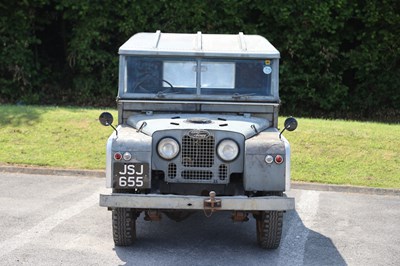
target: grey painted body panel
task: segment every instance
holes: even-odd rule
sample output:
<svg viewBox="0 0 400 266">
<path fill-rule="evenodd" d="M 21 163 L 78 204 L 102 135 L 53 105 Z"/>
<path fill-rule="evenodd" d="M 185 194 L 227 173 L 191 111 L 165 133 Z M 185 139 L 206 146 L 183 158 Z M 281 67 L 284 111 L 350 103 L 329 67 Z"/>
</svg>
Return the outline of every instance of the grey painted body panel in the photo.
<svg viewBox="0 0 400 266">
<path fill-rule="evenodd" d="M 142 111 L 178 112 L 192 112 L 205 113 L 209 112 L 228 113 L 269 113 L 276 112 L 279 104 L 268 103 L 264 102 L 239 102 L 235 103 L 231 102 L 196 101 L 192 100 L 188 101 L 182 101 L 160 100 L 156 101 L 152 100 L 118 100 L 119 105 L 123 105 L 123 110 Z"/>
<path fill-rule="evenodd" d="M 288 162 L 286 155 L 285 142 L 279 139 L 279 131 L 274 128 L 269 128 L 269 129 L 246 141 L 244 176 L 243 181 L 245 190 L 252 191 L 264 190 L 269 191 L 285 191 L 287 187 L 286 184 L 286 165 Z M 282 155 L 284 159 L 283 163 L 279 165 L 275 164 L 266 164 L 265 159 L 266 155 Z"/>
<path fill-rule="evenodd" d="M 181 114 L 179 119 L 170 119 L 174 116 L 164 114 L 149 116 L 144 115 L 132 117 L 132 120 L 128 119 L 128 123 L 136 126 L 123 125 L 118 127 L 118 139 L 114 134 L 110 138 L 112 143 L 107 154 L 111 154 L 112 150 L 122 152 L 129 151 L 132 155 L 132 159 L 128 162 L 146 162 L 152 165 L 152 170 L 163 169 L 167 169 L 170 162 L 163 160 L 157 156 L 155 148 L 157 142 L 162 138 L 168 136 L 179 140 L 188 130 L 197 129 L 207 130 L 216 132 L 216 139 L 218 141 L 224 138 L 233 138 L 233 134 L 238 133 L 243 135 L 246 139 L 245 141 L 236 140 L 239 144 L 242 150 L 241 155 L 233 162 L 229 164 L 229 173 L 238 172 L 243 172 L 243 186 L 246 191 L 284 191 L 289 190 L 290 176 L 290 148 L 286 139 L 279 139 L 279 131 L 272 127 L 265 129 L 268 122 L 259 118 L 246 118 L 238 116 L 226 116 L 231 120 L 223 121 L 218 120 L 218 116 L 208 115 L 201 116 L 210 118 L 215 123 L 205 124 L 210 126 L 206 128 L 204 125 L 184 122 L 193 116 Z M 279 165 L 266 163 L 264 158 L 268 155 L 282 155 L 284 159 L 284 163 Z M 219 126 L 221 122 L 228 123 L 227 130 L 221 130 Z M 250 125 L 257 125 L 256 128 L 264 128 L 258 135 Z M 107 187 L 112 187 L 111 175 L 107 175 Z M 140 127 L 144 122 L 148 124 L 141 130 L 144 132 L 137 132 Z M 179 125 L 170 125 L 171 121 L 174 122 L 178 121 Z M 231 121 L 237 122 L 236 126 L 230 126 Z M 179 182 L 179 178 L 168 182 Z M 153 136 L 155 132 L 160 132 L 155 136 Z M 106 172 L 111 173 L 111 169 Z M 223 183 L 230 180 L 226 179 Z"/>
<path fill-rule="evenodd" d="M 113 155 L 112 154 L 117 151 L 122 153 L 127 151 L 131 153 L 133 157 L 128 161 L 124 161 L 127 163 L 140 162 L 144 162 L 151 163 L 151 152 L 152 138 L 142 133 L 137 132 L 137 130 L 129 126 L 125 125 L 121 125 L 117 127 L 118 132 L 118 136 L 116 136 L 115 131 L 110 137 L 107 146 L 107 159 L 106 180 L 106 184 L 108 188 L 113 188 L 112 171 L 113 171 L 112 166 L 113 161 L 112 159 Z M 151 175 L 150 180 L 151 182 Z"/>
<path fill-rule="evenodd" d="M 279 104 L 261 102 L 257 103 L 249 102 L 239 102 L 235 103 L 229 102 L 190 101 L 171 101 L 137 100 L 119 100 L 118 103 L 119 124 L 126 124 L 128 118 L 132 116 L 132 114 L 137 115 L 142 114 L 147 112 L 154 113 L 158 112 L 161 113 L 183 113 L 191 114 L 193 116 L 200 116 L 204 113 L 223 115 L 238 115 L 251 114 L 252 117 L 258 117 L 270 121 L 270 126 L 277 127 Z"/>
<path fill-rule="evenodd" d="M 221 57 L 270 58 L 279 58 L 281 53 L 267 40 L 263 37 L 258 35 L 244 35 L 242 32 L 237 35 L 219 34 L 203 34 L 200 32 L 192 34 L 172 33 L 162 33 L 158 31 L 154 33 L 138 33 L 133 36 L 119 48 L 119 54 L 130 55 L 128 54 L 143 55 L 168 55 L 214 57 Z"/>
<path fill-rule="evenodd" d="M 197 114 L 185 114 L 174 113 L 170 114 L 139 115 L 128 117 L 127 124 L 137 129 L 139 129 L 145 122 L 145 125 L 141 131 L 150 136 L 156 131 L 161 130 L 188 130 L 195 129 L 221 131 L 227 132 L 227 136 L 231 132 L 237 132 L 245 136 L 246 139 L 250 138 L 259 132 L 263 131 L 270 126 L 269 121 L 261 118 L 227 115 L 203 114 L 205 113 Z M 211 123 L 203 124 L 190 123 L 189 120 L 193 118 L 203 118 L 209 120 Z"/>
<path fill-rule="evenodd" d="M 150 137 L 139 132 L 135 129 L 130 126 L 126 125 L 120 125 L 118 128 L 118 137 L 114 141 L 112 147 L 112 151 L 123 151 L 127 150 L 135 152 L 151 152 L 151 137 Z"/>
<path fill-rule="evenodd" d="M 287 139 L 282 135 L 282 140 L 284 141 L 285 149 L 285 187 L 285 191 L 289 191 L 290 189 L 291 171 L 291 150 L 290 145 Z"/>
</svg>

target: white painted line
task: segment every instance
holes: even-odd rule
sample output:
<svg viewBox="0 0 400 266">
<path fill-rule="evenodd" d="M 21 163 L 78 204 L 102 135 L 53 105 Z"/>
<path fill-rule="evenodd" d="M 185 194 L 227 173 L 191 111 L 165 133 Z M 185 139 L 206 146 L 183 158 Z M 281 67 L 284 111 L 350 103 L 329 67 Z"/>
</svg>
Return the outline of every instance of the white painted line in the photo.
<svg viewBox="0 0 400 266">
<path fill-rule="evenodd" d="M 0 257 L 1 257 L 37 239 L 50 232 L 54 228 L 65 221 L 87 209 L 97 204 L 99 200 L 99 195 L 102 191 L 97 191 L 97 192 L 86 198 L 78 202 L 72 206 L 66 209 L 60 211 L 42 221 L 32 228 L 4 241 L 0 242 Z"/>
<path fill-rule="evenodd" d="M 303 265 L 304 255 L 310 229 L 314 224 L 319 205 L 319 198 L 320 192 L 316 191 L 302 191 L 300 198 L 296 199 L 297 203 L 295 215 L 293 221 L 283 221 L 291 224 L 284 239 L 282 239 L 279 254 L 279 265 Z"/>
</svg>

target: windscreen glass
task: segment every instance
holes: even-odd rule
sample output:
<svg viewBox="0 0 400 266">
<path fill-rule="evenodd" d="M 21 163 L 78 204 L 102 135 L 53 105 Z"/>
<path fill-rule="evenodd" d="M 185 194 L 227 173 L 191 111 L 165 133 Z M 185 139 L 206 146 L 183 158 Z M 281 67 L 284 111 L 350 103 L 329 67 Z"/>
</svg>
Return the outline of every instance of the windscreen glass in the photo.
<svg viewBox="0 0 400 266">
<path fill-rule="evenodd" d="M 136 94 L 173 94 L 226 95 L 235 96 L 239 95 L 254 96 L 272 96 L 271 83 L 271 79 L 273 68 L 273 61 L 268 59 L 264 60 L 227 60 L 187 58 L 183 59 L 144 57 L 138 57 L 130 56 L 126 58 L 126 75 L 124 92 Z"/>
<path fill-rule="evenodd" d="M 163 64 L 163 86 L 166 87 L 170 86 L 169 83 L 175 88 L 188 88 L 186 87 L 192 88 L 196 87 L 196 73 L 197 71 L 196 62 L 190 61 L 165 61 Z"/>
<path fill-rule="evenodd" d="M 219 62 L 201 62 L 201 88 L 212 88 L 231 89 L 235 89 L 235 63 Z"/>
</svg>

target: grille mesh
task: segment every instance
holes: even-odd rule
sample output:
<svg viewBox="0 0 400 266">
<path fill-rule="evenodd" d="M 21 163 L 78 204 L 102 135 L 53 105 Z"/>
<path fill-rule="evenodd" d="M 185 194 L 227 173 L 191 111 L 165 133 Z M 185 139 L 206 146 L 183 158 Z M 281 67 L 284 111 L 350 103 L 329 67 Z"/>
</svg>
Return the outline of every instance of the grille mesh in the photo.
<svg viewBox="0 0 400 266">
<path fill-rule="evenodd" d="M 211 171 L 187 170 L 186 171 L 182 171 L 182 178 L 192 180 L 211 180 L 213 176 L 213 174 Z"/>
<path fill-rule="evenodd" d="M 219 179 L 222 180 L 226 180 L 227 178 L 227 176 L 228 170 L 226 165 L 223 164 L 219 166 Z"/>
<path fill-rule="evenodd" d="M 215 141 L 213 136 L 209 136 L 205 138 L 197 139 L 199 138 L 193 138 L 187 135 L 182 138 L 182 162 L 183 166 L 188 167 L 212 167 L 214 162 L 214 151 Z"/>
<path fill-rule="evenodd" d="M 172 163 L 171 162 L 168 166 L 168 178 L 174 179 L 176 176 L 177 172 L 177 168 L 176 164 Z"/>
<path fill-rule="evenodd" d="M 171 133 L 180 143 L 181 150 L 179 156 L 168 162 L 159 157 L 160 163 L 155 167 L 161 169 L 164 173 L 164 180 L 169 183 L 196 184 L 227 184 L 230 182 L 231 168 L 230 164 L 222 161 L 216 154 L 216 145 L 224 136 L 213 131 L 201 130 L 188 130 L 184 132 L 177 132 L 175 135 Z"/>
</svg>

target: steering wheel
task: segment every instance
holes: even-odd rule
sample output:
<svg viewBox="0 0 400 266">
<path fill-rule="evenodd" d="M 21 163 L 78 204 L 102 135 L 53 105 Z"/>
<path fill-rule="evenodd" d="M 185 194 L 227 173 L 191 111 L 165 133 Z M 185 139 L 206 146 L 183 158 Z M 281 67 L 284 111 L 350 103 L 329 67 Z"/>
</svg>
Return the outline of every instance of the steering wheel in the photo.
<svg viewBox="0 0 400 266">
<path fill-rule="evenodd" d="M 154 91 L 149 90 L 149 89 L 142 86 L 142 84 L 150 78 L 156 78 L 149 73 L 145 75 L 143 79 L 136 84 L 133 89 L 133 92 L 152 93 L 154 93 Z M 163 93 L 167 93 L 172 92 L 174 88 L 172 84 L 168 81 L 164 79 L 161 79 L 161 82 L 162 81 L 169 85 L 169 88 L 165 89 L 166 90 L 157 91 L 157 93 L 161 92 Z"/>
</svg>

